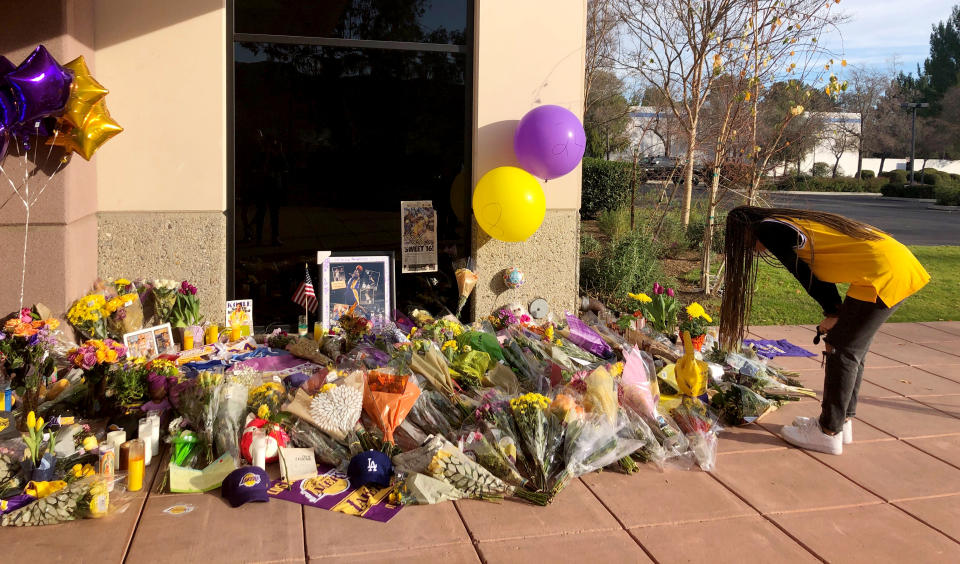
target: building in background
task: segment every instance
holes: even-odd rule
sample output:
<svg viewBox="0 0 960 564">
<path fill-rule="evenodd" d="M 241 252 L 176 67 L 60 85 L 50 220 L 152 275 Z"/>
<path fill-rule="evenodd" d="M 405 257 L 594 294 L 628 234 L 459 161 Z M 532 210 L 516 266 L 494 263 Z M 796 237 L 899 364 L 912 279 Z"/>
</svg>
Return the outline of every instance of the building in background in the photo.
<svg viewBox="0 0 960 564">
<path fill-rule="evenodd" d="M 525 243 L 500 243 L 477 229 L 470 213 L 470 188 L 490 168 L 517 164 L 512 148 L 513 129 L 524 113 L 541 104 L 558 104 L 582 116 L 586 0 L 398 2 L 390 12 L 379 13 L 378 3 L 361 0 L 280 2 L 205 0 L 158 2 L 154 0 L 55 0 L 6 3 L 0 38 L 0 53 L 17 63 L 41 43 L 62 63 L 83 54 L 94 76 L 110 89 L 110 113 L 126 129 L 87 162 L 75 157 L 50 184 L 32 219 L 25 303 L 43 302 L 59 313 L 89 288 L 97 276 L 188 279 L 201 289 L 203 311 L 210 320 L 222 319 L 225 299 L 253 298 L 255 323 L 294 322 L 289 298 L 303 277 L 303 262 L 316 263 L 316 251 L 399 250 L 401 199 L 430 199 L 438 210 L 441 271 L 435 275 L 398 275 L 402 304 L 450 296 L 452 259 L 475 256 L 482 276 L 475 295 L 476 311 L 487 312 L 497 305 L 545 297 L 556 312 L 574 307 L 578 288 L 580 169 L 544 185 L 548 214 L 538 233 Z M 17 306 L 24 217 L 22 208 L 9 204 L 0 209 L 0 312 L 12 311 Z M 526 285 L 507 292 L 499 273 L 514 264 L 526 271 Z"/>
</svg>

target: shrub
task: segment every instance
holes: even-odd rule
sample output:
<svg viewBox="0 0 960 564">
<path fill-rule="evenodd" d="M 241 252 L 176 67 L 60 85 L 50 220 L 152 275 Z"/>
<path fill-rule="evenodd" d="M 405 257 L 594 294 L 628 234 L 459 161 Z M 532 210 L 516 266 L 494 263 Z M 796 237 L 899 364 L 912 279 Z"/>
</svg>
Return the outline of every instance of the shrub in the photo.
<svg viewBox="0 0 960 564">
<path fill-rule="evenodd" d="M 828 163 L 824 162 L 816 162 L 812 167 L 811 171 L 811 175 L 816 178 L 824 178 L 830 176 L 832 172 L 832 167 Z"/>
<path fill-rule="evenodd" d="M 918 198 L 929 199 L 935 197 L 933 186 L 922 184 L 911 186 L 905 186 L 901 184 L 888 184 L 880 189 L 883 196 L 892 197 Z"/>
<path fill-rule="evenodd" d="M 860 178 L 863 180 L 867 180 L 874 179 L 876 176 L 874 171 L 872 170 L 861 170 L 861 173 Z"/>
<path fill-rule="evenodd" d="M 582 255 L 590 255 L 601 249 L 601 243 L 595 238 L 588 234 L 581 234 L 580 243 L 580 251 Z"/>
<path fill-rule="evenodd" d="M 935 195 L 937 205 L 956 206 L 960 206 L 960 186 L 952 185 L 954 186 L 939 186 L 935 187 Z"/>
<path fill-rule="evenodd" d="M 630 231 L 629 214 L 629 208 L 625 207 L 617 209 L 600 211 L 597 217 L 597 227 L 608 237 L 612 240 L 619 240 Z"/>
<path fill-rule="evenodd" d="M 586 256 L 581 258 L 581 286 L 584 291 L 599 298 L 615 308 L 622 307 L 627 299 L 626 293 L 651 287 L 654 282 L 664 282 L 664 274 L 658 256 L 657 244 L 647 235 L 639 232 L 628 233 L 623 239 L 605 245 L 593 256 Z"/>
<path fill-rule="evenodd" d="M 960 183 L 960 174 L 954 173 L 948 173 L 948 176 L 953 180 L 959 183 Z"/>
<path fill-rule="evenodd" d="M 599 212 L 606 210 L 615 210 L 629 204 L 630 186 L 630 179 L 632 171 L 632 163 L 591 158 L 583 158 L 582 198 L 581 211 L 582 216 L 588 218 L 595 218 Z"/>
<path fill-rule="evenodd" d="M 789 178 L 782 180 L 776 184 L 776 190 L 823 192 L 878 192 L 886 179 L 878 179 L 861 180 L 853 178 L 840 177 L 834 178 Z"/>
<path fill-rule="evenodd" d="M 690 249 L 702 250 L 703 246 L 707 220 L 706 215 L 701 215 L 696 217 L 692 217 L 686 235 L 687 243 Z M 724 249 L 724 242 L 726 213 L 717 213 L 714 220 L 714 228 L 711 248 L 714 253 L 722 253 Z"/>
<path fill-rule="evenodd" d="M 902 185 L 906 183 L 908 178 L 908 172 L 904 170 L 897 169 L 886 172 L 882 175 L 890 180 L 889 184 Z"/>
</svg>

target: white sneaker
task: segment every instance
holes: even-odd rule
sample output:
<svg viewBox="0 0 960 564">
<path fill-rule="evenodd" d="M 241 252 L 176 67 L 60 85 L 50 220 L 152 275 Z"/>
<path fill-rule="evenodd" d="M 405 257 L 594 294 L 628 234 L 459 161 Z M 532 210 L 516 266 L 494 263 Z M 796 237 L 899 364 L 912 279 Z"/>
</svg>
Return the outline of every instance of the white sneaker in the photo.
<svg viewBox="0 0 960 564">
<path fill-rule="evenodd" d="M 823 432 L 818 423 L 814 423 L 798 426 L 787 426 L 782 429 L 782 436 L 789 443 L 795 446 L 808 450 L 813 450 L 829 454 L 838 455 L 842 454 L 843 441 L 841 432 L 835 435 L 829 435 Z"/>
<path fill-rule="evenodd" d="M 852 444 L 852 419 L 846 419 L 842 428 L 843 444 Z M 800 426 L 813 423 L 819 423 L 816 418 L 798 416 L 794 418 L 793 426 Z"/>
</svg>

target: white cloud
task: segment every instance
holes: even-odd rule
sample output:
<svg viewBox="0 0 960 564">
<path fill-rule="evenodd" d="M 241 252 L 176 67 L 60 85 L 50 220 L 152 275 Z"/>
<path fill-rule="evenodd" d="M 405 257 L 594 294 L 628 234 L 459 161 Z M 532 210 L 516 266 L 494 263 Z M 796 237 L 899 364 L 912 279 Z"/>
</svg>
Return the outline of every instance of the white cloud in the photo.
<svg viewBox="0 0 960 564">
<path fill-rule="evenodd" d="M 908 72 L 915 72 L 916 66 L 929 54 L 929 38 L 932 25 L 947 19 L 951 11 L 952 2 L 948 0 L 915 0 L 903 1 L 881 0 L 842 0 L 839 6 L 841 13 L 850 15 L 850 21 L 840 26 L 840 37 L 834 35 L 829 43 L 833 49 L 842 50 L 848 61 L 853 64 L 886 67 L 892 58 L 896 57 L 901 69 Z"/>
</svg>

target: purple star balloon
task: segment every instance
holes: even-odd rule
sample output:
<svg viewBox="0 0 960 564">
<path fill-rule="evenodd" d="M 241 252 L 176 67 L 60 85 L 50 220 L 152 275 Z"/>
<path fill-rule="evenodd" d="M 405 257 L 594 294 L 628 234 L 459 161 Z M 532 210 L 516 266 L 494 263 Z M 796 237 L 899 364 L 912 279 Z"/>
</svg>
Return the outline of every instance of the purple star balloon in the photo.
<svg viewBox="0 0 960 564">
<path fill-rule="evenodd" d="M 17 114 L 16 107 L 12 98 L 8 93 L 2 90 L 4 84 L 0 83 L 0 133 L 4 132 L 17 122 Z"/>
<path fill-rule="evenodd" d="M 0 80 L 5 75 L 13 70 L 17 67 L 5 57 L 0 55 Z"/>
<path fill-rule="evenodd" d="M 27 122 L 62 111 L 69 97 L 72 74 L 57 63 L 44 46 L 40 45 L 20 66 L 6 75 L 6 79 L 12 87 L 18 111 L 17 121 Z"/>
</svg>

